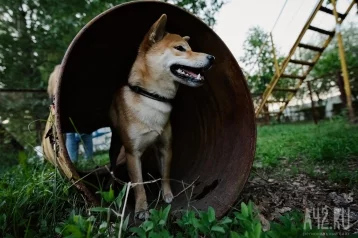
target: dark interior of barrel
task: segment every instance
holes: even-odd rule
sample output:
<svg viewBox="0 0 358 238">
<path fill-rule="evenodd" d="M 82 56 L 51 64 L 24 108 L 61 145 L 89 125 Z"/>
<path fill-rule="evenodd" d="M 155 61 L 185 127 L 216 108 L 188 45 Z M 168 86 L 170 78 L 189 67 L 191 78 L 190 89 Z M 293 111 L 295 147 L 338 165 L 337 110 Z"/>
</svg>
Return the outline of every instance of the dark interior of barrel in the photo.
<svg viewBox="0 0 358 238">
<path fill-rule="evenodd" d="M 219 37 L 208 27 L 194 16 L 172 5 L 160 2 L 143 1 L 130 3 L 116 7 L 95 18 L 78 34 L 69 48 L 63 61 L 63 69 L 59 86 L 57 106 L 61 132 L 74 131 L 69 118 L 71 118 L 79 132 L 90 132 L 109 125 L 107 114 L 112 96 L 116 89 L 126 84 L 129 71 L 134 60 L 141 40 L 152 24 L 164 13 L 168 15 L 167 31 L 192 37 L 189 42 L 193 50 L 209 53 L 216 57 L 215 65 L 205 74 L 206 82 L 202 88 L 190 88 L 184 85 L 180 86 L 174 102 L 171 118 L 173 133 L 173 157 L 171 175 L 173 181 L 171 182 L 174 195 L 181 193 L 173 200 L 173 209 L 185 208 L 189 204 L 198 209 L 206 209 L 209 205 L 215 208 L 218 216 L 222 216 L 235 202 L 249 175 L 254 154 L 256 139 L 256 131 L 253 107 L 249 92 L 243 75 L 234 57 Z M 158 194 L 158 183 L 146 188 L 150 200 L 155 200 Z M 155 167 L 156 163 L 152 162 L 153 154 L 149 152 L 143 157 L 144 168 Z M 184 192 L 185 184 L 196 184 Z M 126 170 L 121 170 L 120 174 L 125 178 Z M 159 175 L 151 171 L 154 178 Z M 152 176 L 145 179 L 153 180 Z"/>
</svg>

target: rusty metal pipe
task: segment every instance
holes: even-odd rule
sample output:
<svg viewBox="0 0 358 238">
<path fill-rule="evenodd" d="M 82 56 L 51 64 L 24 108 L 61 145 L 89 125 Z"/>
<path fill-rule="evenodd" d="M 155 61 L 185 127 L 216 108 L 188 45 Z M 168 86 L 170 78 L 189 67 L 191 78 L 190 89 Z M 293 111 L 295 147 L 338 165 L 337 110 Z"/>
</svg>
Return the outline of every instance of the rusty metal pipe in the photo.
<svg viewBox="0 0 358 238">
<path fill-rule="evenodd" d="M 116 6 L 99 15 L 87 24 L 77 35 L 69 47 L 63 59 L 56 100 L 57 130 L 61 133 L 73 131 L 69 118 L 73 120 L 79 132 L 90 132 L 109 125 L 107 115 L 112 96 L 116 89 L 126 83 L 128 74 L 137 52 L 141 40 L 151 25 L 161 14 L 166 13 L 168 17 L 167 31 L 191 37 L 190 43 L 193 49 L 211 54 L 216 57 L 216 63 L 206 75 L 207 82 L 203 87 L 194 89 L 185 86 L 181 86 L 175 99 L 171 119 L 173 131 L 173 148 L 172 179 L 190 184 L 196 180 L 190 204 L 198 209 L 206 209 L 209 205 L 215 208 L 218 217 L 222 216 L 233 206 L 249 175 L 255 153 L 256 137 L 256 128 L 253 104 L 244 76 L 236 60 L 227 47 L 214 31 L 195 16 L 173 5 L 158 1 L 136 1 Z M 174 199 L 173 210 L 188 206 L 187 196 L 183 193 Z M 172 181 L 173 194 L 177 194 L 184 189 L 182 184 Z M 61 149 L 67 155 L 63 140 L 59 140 Z"/>
</svg>

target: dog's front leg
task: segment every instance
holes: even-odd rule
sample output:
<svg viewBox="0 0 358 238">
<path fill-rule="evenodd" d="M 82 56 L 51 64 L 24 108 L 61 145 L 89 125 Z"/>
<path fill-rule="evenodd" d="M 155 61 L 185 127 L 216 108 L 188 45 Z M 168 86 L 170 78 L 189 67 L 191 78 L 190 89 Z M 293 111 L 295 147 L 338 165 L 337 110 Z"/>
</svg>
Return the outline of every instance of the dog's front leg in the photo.
<svg viewBox="0 0 358 238">
<path fill-rule="evenodd" d="M 134 182 L 135 184 L 134 188 L 135 198 L 135 216 L 142 220 L 147 218 L 149 217 L 147 201 L 146 195 L 143 183 L 142 171 L 141 166 L 141 154 L 137 152 L 138 153 L 126 153 L 127 165 L 128 170 L 130 178 L 133 184 Z"/>
<path fill-rule="evenodd" d="M 171 127 L 170 123 L 168 123 L 164 130 L 164 131 L 160 139 L 161 144 L 160 142 L 159 148 L 160 156 L 159 160 L 161 173 L 162 177 L 162 184 L 163 200 L 168 203 L 171 203 L 173 199 L 174 198 L 171 190 L 170 181 L 170 172 L 172 156 L 172 136 Z"/>
</svg>

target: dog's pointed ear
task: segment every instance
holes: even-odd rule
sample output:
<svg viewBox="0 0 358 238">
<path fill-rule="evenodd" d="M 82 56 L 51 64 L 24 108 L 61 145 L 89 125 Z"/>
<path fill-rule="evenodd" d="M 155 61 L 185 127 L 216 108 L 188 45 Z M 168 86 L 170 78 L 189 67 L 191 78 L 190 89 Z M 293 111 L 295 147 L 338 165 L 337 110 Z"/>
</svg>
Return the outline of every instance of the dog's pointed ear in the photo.
<svg viewBox="0 0 358 238">
<path fill-rule="evenodd" d="M 188 36 L 184 36 L 183 39 L 188 42 L 190 39 L 190 37 Z"/>
<path fill-rule="evenodd" d="M 167 16 L 166 14 L 162 14 L 162 15 L 152 26 L 149 33 L 149 40 L 152 44 L 162 40 L 166 33 L 165 30 L 165 28 L 167 20 Z"/>
</svg>

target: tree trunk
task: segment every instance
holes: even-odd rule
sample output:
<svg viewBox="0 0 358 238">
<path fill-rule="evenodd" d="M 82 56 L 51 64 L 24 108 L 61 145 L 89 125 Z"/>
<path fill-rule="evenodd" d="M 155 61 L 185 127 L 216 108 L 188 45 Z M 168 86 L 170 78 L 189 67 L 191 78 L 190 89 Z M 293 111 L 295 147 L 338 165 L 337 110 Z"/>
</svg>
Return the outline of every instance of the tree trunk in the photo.
<svg viewBox="0 0 358 238">
<path fill-rule="evenodd" d="M 314 91 L 318 100 L 317 101 L 317 105 L 320 106 L 321 106 L 323 101 L 320 97 L 320 93 L 317 89 L 316 91 Z"/>
<path fill-rule="evenodd" d="M 346 93 L 344 87 L 344 80 L 342 74 L 342 73 L 340 70 L 337 74 L 337 85 L 339 89 L 340 93 L 340 98 L 342 102 L 343 107 L 346 107 L 347 102 L 347 98 Z"/>
<path fill-rule="evenodd" d="M 270 121 L 270 117 L 269 110 L 267 104 L 265 104 L 263 108 L 265 120 L 265 124 L 268 125 L 269 125 Z"/>
<path fill-rule="evenodd" d="M 307 85 L 307 86 L 309 90 L 310 100 L 311 100 L 312 116 L 315 124 L 319 123 L 318 122 L 318 118 L 317 113 L 316 111 L 314 102 L 313 97 L 311 86 L 310 82 L 308 80 Z"/>
</svg>

